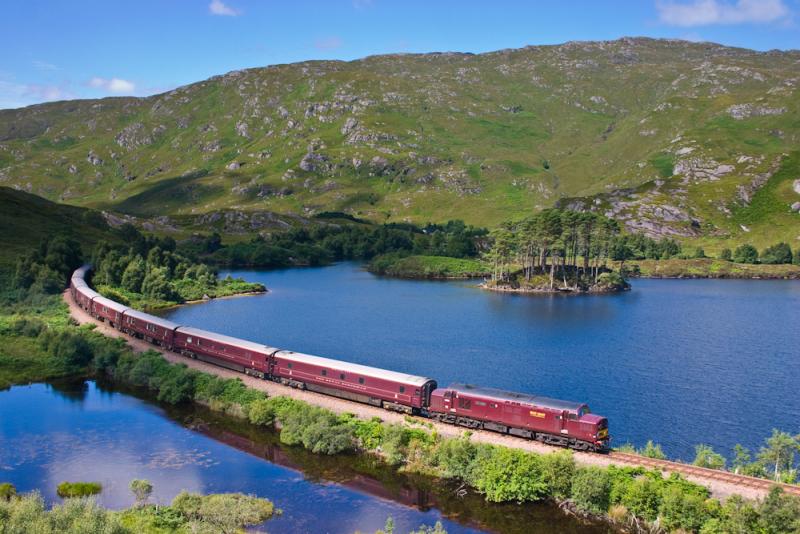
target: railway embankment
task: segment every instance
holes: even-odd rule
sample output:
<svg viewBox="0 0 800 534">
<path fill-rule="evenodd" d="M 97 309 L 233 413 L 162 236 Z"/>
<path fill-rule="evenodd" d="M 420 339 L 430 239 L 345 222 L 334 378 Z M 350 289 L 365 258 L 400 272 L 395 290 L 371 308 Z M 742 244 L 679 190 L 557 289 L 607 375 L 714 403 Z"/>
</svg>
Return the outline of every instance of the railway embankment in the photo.
<svg viewBox="0 0 800 534">
<path fill-rule="evenodd" d="M 691 481 L 707 487 L 713 496 L 721 498 L 736 494 L 752 499 L 763 498 L 775 484 L 768 480 L 742 476 L 728 472 L 701 468 L 681 463 L 647 458 L 636 455 L 613 452 L 607 455 L 593 453 L 573 452 L 576 465 L 606 467 L 613 465 L 624 467 L 645 467 L 659 470 L 665 474 L 676 473 Z M 308 391 L 291 388 L 280 384 L 249 376 L 197 360 L 190 359 L 166 350 L 158 350 L 168 362 L 183 364 L 192 369 L 224 378 L 238 378 L 249 388 L 263 392 L 272 397 L 279 396 L 294 399 L 341 414 L 348 413 L 362 419 L 378 418 L 388 423 L 403 424 L 408 416 L 367 405 Z M 476 430 L 471 432 L 471 440 L 477 443 L 490 444 L 542 454 L 555 452 L 562 449 L 533 441 L 483 430 Z M 74 303 L 67 292 L 63 295 L 72 317 L 78 324 L 95 323 L 97 331 L 107 336 L 125 339 L 135 353 L 156 350 L 154 346 L 142 340 L 130 338 L 114 328 L 95 319 Z M 463 428 L 419 418 L 419 422 L 425 424 L 442 436 L 457 437 L 463 434 Z M 800 495 L 800 486 L 783 485 L 785 492 Z"/>
</svg>

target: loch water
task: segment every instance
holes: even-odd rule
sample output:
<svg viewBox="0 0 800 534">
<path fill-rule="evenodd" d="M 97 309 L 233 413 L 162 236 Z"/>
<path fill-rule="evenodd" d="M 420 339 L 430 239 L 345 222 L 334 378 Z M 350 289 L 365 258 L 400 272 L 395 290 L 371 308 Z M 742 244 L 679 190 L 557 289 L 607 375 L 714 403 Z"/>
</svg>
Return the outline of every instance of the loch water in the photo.
<svg viewBox="0 0 800 534">
<path fill-rule="evenodd" d="M 124 508 L 134 504 L 128 485 L 133 478 L 146 478 L 154 484 L 153 502 L 166 504 L 181 490 L 203 492 L 244 492 L 272 500 L 283 512 L 255 530 L 285 533 L 369 533 L 383 527 L 388 517 L 392 517 L 399 533 L 441 521 L 450 534 L 485 532 L 546 534 L 550 532 L 604 534 L 608 527 L 580 522 L 548 504 L 489 504 L 472 491 L 460 496 L 457 488 L 424 477 L 404 475 L 366 455 L 321 456 L 299 448 L 281 446 L 275 433 L 196 407 L 173 407 L 156 404 L 142 391 L 116 389 L 90 381 L 15 386 L 0 393 L 0 482 L 12 482 L 21 493 L 37 489 L 51 505 L 60 502 L 55 489 L 61 481 L 97 481 L 104 487 L 97 499 L 108 508 Z"/>
<path fill-rule="evenodd" d="M 174 321 L 280 347 L 435 378 L 439 383 L 464 382 L 588 402 L 594 412 L 608 416 L 615 445 L 629 442 L 641 447 L 649 438 L 662 445 L 670 457 L 692 460 L 696 443 L 707 443 L 728 456 L 736 442 L 754 449 L 776 428 L 800 434 L 800 281 L 704 280 L 632 280 L 633 290 L 615 295 L 524 295 L 488 292 L 477 288 L 477 281 L 417 281 L 382 278 L 366 272 L 358 263 L 344 263 L 333 266 L 266 271 L 237 271 L 230 274 L 266 284 L 271 292 L 261 296 L 221 299 L 171 310 L 166 314 Z"/>
</svg>

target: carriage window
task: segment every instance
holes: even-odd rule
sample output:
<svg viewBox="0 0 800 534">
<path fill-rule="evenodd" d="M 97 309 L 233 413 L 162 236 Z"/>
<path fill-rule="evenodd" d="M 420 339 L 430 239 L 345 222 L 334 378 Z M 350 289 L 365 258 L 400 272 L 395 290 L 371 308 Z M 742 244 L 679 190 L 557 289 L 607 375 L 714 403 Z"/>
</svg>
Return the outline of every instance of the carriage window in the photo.
<svg viewBox="0 0 800 534">
<path fill-rule="evenodd" d="M 327 376 L 327 370 L 324 370 L 324 368 L 321 372 L 322 377 L 323 376 Z"/>
<path fill-rule="evenodd" d="M 343 373 L 341 374 L 340 375 L 340 380 L 345 380 L 345 374 Z"/>
<path fill-rule="evenodd" d="M 404 386 L 400 386 L 399 391 L 400 393 L 404 393 L 405 392 L 405 388 Z"/>
<path fill-rule="evenodd" d="M 467 410 L 471 409 L 471 399 L 459 398 L 458 401 L 459 408 L 465 409 Z"/>
<path fill-rule="evenodd" d="M 476 401 L 476 405 L 478 406 L 482 406 L 485 407 L 486 405 L 486 403 L 481 401 Z"/>
<path fill-rule="evenodd" d="M 359 377 L 358 381 L 360 385 L 365 383 L 365 379 L 363 377 Z"/>
<path fill-rule="evenodd" d="M 287 365 L 288 369 L 292 369 L 293 368 L 293 364 L 292 363 L 288 363 Z"/>
</svg>

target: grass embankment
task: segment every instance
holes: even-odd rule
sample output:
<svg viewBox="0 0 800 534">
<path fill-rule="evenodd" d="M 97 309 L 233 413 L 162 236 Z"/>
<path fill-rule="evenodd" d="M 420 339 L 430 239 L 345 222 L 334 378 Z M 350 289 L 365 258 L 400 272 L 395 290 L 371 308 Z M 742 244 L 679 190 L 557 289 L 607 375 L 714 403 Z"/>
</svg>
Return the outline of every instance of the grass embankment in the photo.
<svg viewBox="0 0 800 534">
<path fill-rule="evenodd" d="M 635 260 L 624 263 L 629 275 L 647 278 L 723 278 L 746 279 L 800 279 L 800 265 L 784 264 L 775 265 L 767 264 L 752 264 L 736 263 L 719 259 L 702 258 L 698 259 Z"/>
<path fill-rule="evenodd" d="M 490 267 L 480 259 L 417 255 L 409 256 L 398 256 L 389 254 L 375 258 L 368 265 L 368 270 L 376 274 L 401 278 L 434 279 L 463 279 L 484 277 L 490 275 Z"/>
</svg>

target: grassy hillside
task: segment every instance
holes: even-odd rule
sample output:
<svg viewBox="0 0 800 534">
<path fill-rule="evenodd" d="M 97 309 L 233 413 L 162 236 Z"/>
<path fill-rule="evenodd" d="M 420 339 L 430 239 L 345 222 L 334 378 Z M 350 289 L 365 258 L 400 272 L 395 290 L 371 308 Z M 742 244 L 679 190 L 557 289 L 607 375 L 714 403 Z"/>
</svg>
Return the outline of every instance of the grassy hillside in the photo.
<svg viewBox="0 0 800 534">
<path fill-rule="evenodd" d="M 800 233 L 800 216 L 790 206 L 800 200 L 800 157 L 796 151 L 800 137 L 800 52 L 758 52 L 706 43 L 629 38 L 606 42 L 577 42 L 472 55 L 455 53 L 374 56 L 352 62 L 316 61 L 233 72 L 149 98 L 117 98 L 53 103 L 0 112 L 0 183 L 56 200 L 156 219 L 161 225 L 203 226 L 211 223 L 247 232 L 291 226 L 294 217 L 335 210 L 377 222 L 463 219 L 470 223 L 490 226 L 560 202 L 573 208 L 598 210 L 621 219 L 628 229 L 695 242 L 710 249 L 748 240 L 761 247 L 779 240 L 794 242 Z"/>
<path fill-rule="evenodd" d="M 64 234 L 74 238 L 81 243 L 84 252 L 90 252 L 96 242 L 102 239 L 113 241 L 117 238 L 110 234 L 108 226 L 100 213 L 89 209 L 54 203 L 40 197 L 5 187 L 0 187 L 0 252 L 0 278 L 6 275 L 14 267 L 17 257 L 39 245 L 46 237 L 58 234 Z"/>
</svg>

